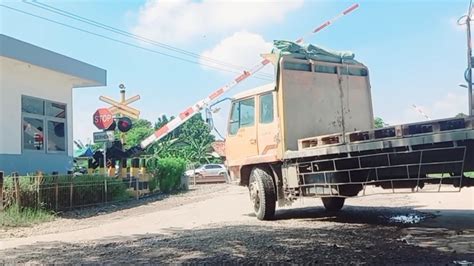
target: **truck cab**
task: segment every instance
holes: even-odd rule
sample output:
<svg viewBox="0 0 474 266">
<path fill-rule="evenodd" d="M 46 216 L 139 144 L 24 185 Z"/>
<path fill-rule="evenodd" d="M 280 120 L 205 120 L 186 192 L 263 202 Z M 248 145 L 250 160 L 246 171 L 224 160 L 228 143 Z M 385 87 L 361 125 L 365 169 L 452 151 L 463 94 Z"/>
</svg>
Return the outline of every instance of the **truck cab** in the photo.
<svg viewBox="0 0 474 266">
<path fill-rule="evenodd" d="M 232 174 L 233 178 L 240 175 L 236 175 L 235 168 L 260 162 L 273 162 L 278 160 L 277 150 L 280 137 L 277 103 L 277 94 L 275 88 L 275 84 L 271 83 L 242 93 L 233 97 L 228 125 L 226 141 L 226 156 L 228 165 L 234 170 Z"/>
<path fill-rule="evenodd" d="M 226 142 L 226 153 L 227 163 L 233 180 L 243 185 L 247 185 L 251 169 L 257 165 L 282 162 L 285 151 L 298 149 L 298 140 L 317 135 L 325 135 L 350 130 L 372 129 L 373 125 L 373 115 L 369 81 L 367 68 L 359 63 L 338 63 L 296 58 L 291 56 L 283 56 L 279 58 L 273 58 L 272 62 L 277 65 L 278 76 L 277 82 L 264 85 L 238 94 L 233 97 L 228 122 Z"/>
</svg>

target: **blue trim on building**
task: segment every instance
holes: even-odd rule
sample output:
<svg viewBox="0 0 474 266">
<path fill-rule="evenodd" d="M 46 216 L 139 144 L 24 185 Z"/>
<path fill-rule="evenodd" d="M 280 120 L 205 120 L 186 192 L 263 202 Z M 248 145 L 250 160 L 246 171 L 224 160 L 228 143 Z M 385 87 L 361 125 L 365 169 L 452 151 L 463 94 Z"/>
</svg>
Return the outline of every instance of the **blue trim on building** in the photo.
<svg viewBox="0 0 474 266">
<path fill-rule="evenodd" d="M 69 75 L 94 82 L 96 83 L 91 85 L 85 85 L 86 87 L 97 86 L 106 86 L 106 70 L 94 66 L 66 56 L 56 53 L 22 41 L 13 38 L 2 34 L 0 34 L 0 56 L 2 56 L 21 61 Z"/>
<path fill-rule="evenodd" d="M 64 154 L 32 153 L 25 152 L 22 154 L 0 154 L 0 171 L 4 171 L 5 175 L 9 175 L 13 172 L 17 172 L 21 175 L 24 175 L 28 173 L 34 173 L 37 171 L 41 171 L 46 174 L 50 174 L 55 171 L 61 174 L 66 174 L 68 170 L 72 170 L 73 164 L 73 157 Z"/>
</svg>

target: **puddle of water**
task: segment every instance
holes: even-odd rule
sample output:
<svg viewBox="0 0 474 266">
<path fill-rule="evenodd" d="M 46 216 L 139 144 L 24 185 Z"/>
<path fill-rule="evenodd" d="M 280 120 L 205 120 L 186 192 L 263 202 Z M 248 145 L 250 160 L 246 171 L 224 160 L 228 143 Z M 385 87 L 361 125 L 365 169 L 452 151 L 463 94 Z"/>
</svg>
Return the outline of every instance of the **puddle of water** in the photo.
<svg viewBox="0 0 474 266">
<path fill-rule="evenodd" d="M 412 224 L 416 224 L 420 222 L 425 219 L 425 217 L 421 215 L 417 214 L 408 214 L 406 215 L 399 215 L 393 216 L 389 218 L 389 221 L 393 223 Z"/>
<path fill-rule="evenodd" d="M 453 261 L 454 264 L 459 265 L 473 265 L 473 262 L 468 261 L 464 260 L 462 261 Z"/>
</svg>

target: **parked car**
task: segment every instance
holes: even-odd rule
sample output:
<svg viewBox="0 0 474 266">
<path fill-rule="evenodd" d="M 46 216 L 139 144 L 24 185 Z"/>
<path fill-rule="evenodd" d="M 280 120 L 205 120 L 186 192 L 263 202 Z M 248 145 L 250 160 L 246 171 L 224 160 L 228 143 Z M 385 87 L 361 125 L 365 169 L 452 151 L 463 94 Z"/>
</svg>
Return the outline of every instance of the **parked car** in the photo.
<svg viewBox="0 0 474 266">
<path fill-rule="evenodd" d="M 184 173 L 188 176 L 191 177 L 201 178 L 206 177 L 225 176 L 227 173 L 227 169 L 224 165 L 220 164 L 205 164 L 195 169 L 188 170 Z"/>
</svg>

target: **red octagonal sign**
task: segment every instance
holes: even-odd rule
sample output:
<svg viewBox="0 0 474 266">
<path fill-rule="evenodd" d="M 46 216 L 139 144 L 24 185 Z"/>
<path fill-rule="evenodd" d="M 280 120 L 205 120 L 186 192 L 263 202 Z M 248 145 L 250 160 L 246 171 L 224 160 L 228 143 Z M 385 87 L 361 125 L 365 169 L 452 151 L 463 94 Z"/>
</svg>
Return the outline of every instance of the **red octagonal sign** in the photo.
<svg viewBox="0 0 474 266">
<path fill-rule="evenodd" d="M 111 112 L 106 108 L 100 108 L 96 110 L 96 111 L 93 115 L 93 122 L 95 126 L 99 129 L 105 129 L 109 128 L 112 124 L 114 120 L 113 121 L 113 116 Z"/>
</svg>

